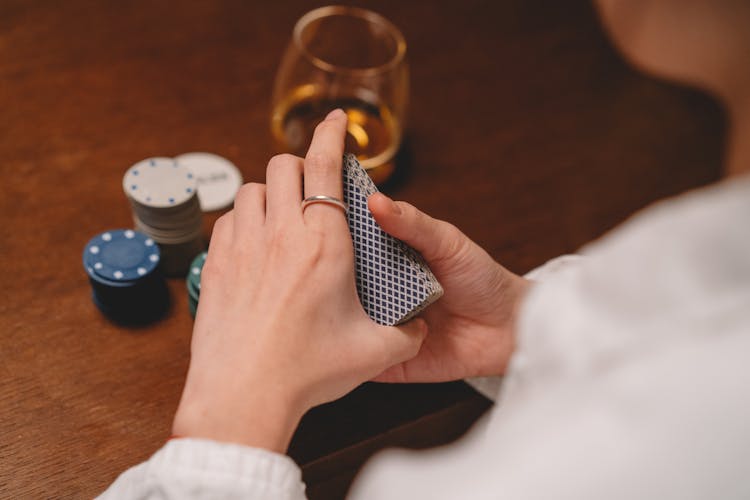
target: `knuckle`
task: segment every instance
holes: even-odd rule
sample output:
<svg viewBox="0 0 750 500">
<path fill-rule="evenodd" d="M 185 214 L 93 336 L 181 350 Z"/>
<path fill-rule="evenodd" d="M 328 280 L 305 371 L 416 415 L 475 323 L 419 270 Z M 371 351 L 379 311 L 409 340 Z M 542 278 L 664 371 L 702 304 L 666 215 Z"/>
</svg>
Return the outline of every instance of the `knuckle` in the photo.
<svg viewBox="0 0 750 500">
<path fill-rule="evenodd" d="M 273 156 L 269 161 L 267 167 L 267 175 L 276 170 L 283 168 L 287 168 L 291 166 L 294 166 L 298 159 L 297 157 L 291 154 L 285 153 L 281 153 Z"/>
<path fill-rule="evenodd" d="M 307 171 L 315 173 L 324 173 L 334 171 L 336 167 L 336 161 L 329 155 L 321 153 L 310 153 L 305 160 Z"/>
<path fill-rule="evenodd" d="M 397 204 L 403 213 L 407 218 L 412 219 L 416 221 L 420 221 L 424 218 L 424 214 L 413 205 L 407 202 L 403 201 L 398 201 Z"/>
<path fill-rule="evenodd" d="M 236 195 L 236 199 L 243 200 L 248 198 L 252 198 L 260 195 L 265 187 L 263 184 L 252 182 L 254 183 L 247 183 L 242 186 Z"/>
<path fill-rule="evenodd" d="M 282 227 L 277 227 L 270 231 L 268 238 L 268 247 L 273 253 L 277 254 L 286 255 L 290 253 L 293 253 L 297 250 L 291 240 L 289 232 Z"/>
<path fill-rule="evenodd" d="M 439 254 L 443 259 L 453 259 L 458 257 L 466 248 L 466 244 L 469 240 L 465 236 L 455 225 L 444 221 L 435 221 L 439 232 L 442 236 L 439 240 L 441 243 L 441 247 Z"/>
<path fill-rule="evenodd" d="M 231 229 L 233 214 L 233 210 L 222 215 L 215 221 L 212 232 L 212 239 L 219 240 L 224 240 L 221 237 L 225 235 Z"/>
<path fill-rule="evenodd" d="M 299 257 L 301 264 L 307 269 L 313 269 L 322 265 L 327 267 L 331 264 L 328 258 L 330 251 L 322 231 L 317 231 L 314 230 L 305 232 L 305 244 L 301 250 L 297 245 L 293 250 Z"/>
<path fill-rule="evenodd" d="M 307 261 L 309 266 L 313 267 L 318 265 L 325 260 L 326 253 L 324 244 L 321 240 L 317 240 L 312 242 L 307 250 Z"/>
<path fill-rule="evenodd" d="M 211 284 L 217 280 L 221 274 L 221 267 L 218 262 L 215 253 L 212 257 L 211 255 L 207 258 L 201 271 L 201 284 L 202 288 L 211 288 Z"/>
<path fill-rule="evenodd" d="M 305 253 L 306 251 L 306 258 L 309 263 L 318 263 L 325 257 L 327 248 L 325 236 L 322 231 L 315 230 L 310 232 L 306 244 Z"/>
<path fill-rule="evenodd" d="M 291 154 L 287 153 L 280 153 L 282 154 L 277 154 L 271 157 L 269 161 L 269 165 L 280 165 L 287 164 L 296 160 L 297 157 Z"/>
<path fill-rule="evenodd" d="M 243 189 L 250 193 L 256 193 L 263 189 L 264 185 L 260 183 L 252 182 L 248 183 L 246 183 L 243 187 Z"/>
<path fill-rule="evenodd" d="M 298 237 L 282 229 L 275 229 L 268 235 L 267 244 L 267 249 L 270 256 L 285 266 L 291 266 L 295 269 L 303 269 L 309 271 L 326 262 L 327 248 L 325 240 L 314 233 L 305 233 L 304 245 L 300 246 Z"/>
<path fill-rule="evenodd" d="M 411 219 L 415 228 L 417 228 L 421 231 L 437 232 L 442 233 L 443 228 L 441 224 L 449 224 L 434 218 L 421 211 L 411 204 L 405 203 L 402 209 L 406 214 L 407 218 Z"/>
<path fill-rule="evenodd" d="M 463 233 L 453 224 L 445 221 L 439 220 L 435 220 L 436 225 L 440 228 L 441 232 L 448 238 L 452 240 L 459 240 L 463 239 Z"/>
<path fill-rule="evenodd" d="M 316 125 L 315 129 L 315 133 L 325 132 L 332 128 L 333 123 L 327 120 L 323 120 Z"/>
</svg>

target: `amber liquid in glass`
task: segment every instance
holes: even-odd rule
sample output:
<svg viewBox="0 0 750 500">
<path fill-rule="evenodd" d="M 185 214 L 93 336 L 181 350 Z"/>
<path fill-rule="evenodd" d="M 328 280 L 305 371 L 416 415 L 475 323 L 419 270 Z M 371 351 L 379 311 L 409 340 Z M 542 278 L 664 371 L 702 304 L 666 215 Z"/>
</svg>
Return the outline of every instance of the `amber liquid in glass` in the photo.
<svg viewBox="0 0 750 500">
<path fill-rule="evenodd" d="M 348 122 L 345 151 L 355 154 L 374 182 L 380 184 L 389 178 L 394 169 L 394 156 L 399 146 L 400 131 L 399 125 L 388 107 L 371 103 L 357 97 L 332 99 L 319 92 L 317 85 L 307 84 L 296 88 L 278 103 L 272 114 L 272 133 L 278 149 L 303 156 L 308 148 L 316 126 L 332 109 L 341 108 L 347 113 Z"/>
</svg>

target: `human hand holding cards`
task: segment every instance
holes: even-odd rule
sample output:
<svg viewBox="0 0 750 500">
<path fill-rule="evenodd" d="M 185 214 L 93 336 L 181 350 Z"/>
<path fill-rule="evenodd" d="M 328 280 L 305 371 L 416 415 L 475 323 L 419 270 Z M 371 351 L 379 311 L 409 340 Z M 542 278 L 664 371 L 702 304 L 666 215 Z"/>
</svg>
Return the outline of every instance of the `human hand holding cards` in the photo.
<svg viewBox="0 0 750 500">
<path fill-rule="evenodd" d="M 268 164 L 265 184 L 245 184 L 237 195 L 234 208 L 216 222 L 201 277 L 201 290 L 193 333 L 190 367 L 182 398 L 173 425 L 174 435 L 204 437 L 284 452 L 301 417 L 309 408 L 338 398 L 367 380 L 398 382 L 450 380 L 478 374 L 502 373 L 513 343 L 509 333 L 516 301 L 525 287 L 524 280 L 503 269 L 491 257 L 450 224 L 429 217 L 407 203 L 392 201 L 377 191 L 352 156 L 342 162 L 347 116 L 337 109 L 318 126 L 305 159 L 286 154 L 274 157 Z M 400 238 L 421 252 L 425 259 L 396 238 Z M 445 287 L 445 295 L 435 303 Z"/>
</svg>

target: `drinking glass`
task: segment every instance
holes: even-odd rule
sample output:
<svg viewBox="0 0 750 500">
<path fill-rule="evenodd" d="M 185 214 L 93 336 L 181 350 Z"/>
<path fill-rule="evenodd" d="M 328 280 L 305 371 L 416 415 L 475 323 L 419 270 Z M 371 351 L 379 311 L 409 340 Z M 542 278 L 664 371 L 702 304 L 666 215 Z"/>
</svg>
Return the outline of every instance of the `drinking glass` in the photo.
<svg viewBox="0 0 750 500">
<path fill-rule="evenodd" d="M 276 77 L 272 100 L 271 131 L 278 150 L 304 156 L 310 143 L 315 126 L 333 109 L 342 108 L 348 115 L 346 151 L 354 154 L 376 183 L 383 183 L 394 171 L 394 157 L 401 143 L 408 99 L 409 80 L 405 41 L 399 30 L 383 16 L 365 9 L 343 6 L 330 6 L 316 9 L 303 16 L 296 24 Z"/>
</svg>

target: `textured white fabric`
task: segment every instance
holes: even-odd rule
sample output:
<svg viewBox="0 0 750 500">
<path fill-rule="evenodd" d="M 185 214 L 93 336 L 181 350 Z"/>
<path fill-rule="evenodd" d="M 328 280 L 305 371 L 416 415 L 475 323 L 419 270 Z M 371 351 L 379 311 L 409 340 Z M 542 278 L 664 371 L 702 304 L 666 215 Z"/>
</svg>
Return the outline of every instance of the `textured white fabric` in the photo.
<svg viewBox="0 0 750 500">
<path fill-rule="evenodd" d="M 240 499 L 268 499 L 291 500 L 305 498 L 305 489 L 299 469 L 290 457 L 265 450 L 227 443 L 220 443 L 209 440 L 184 438 L 171 440 L 158 451 L 147 461 L 124 472 L 99 498 L 106 500 L 115 499 Z"/>
<path fill-rule="evenodd" d="M 497 405 L 466 437 L 456 444 L 427 452 L 387 451 L 378 455 L 362 472 L 349 495 L 355 499 L 533 499 L 537 498 L 632 499 L 750 498 L 750 201 L 750 177 L 687 194 L 649 208 L 606 237 L 582 250 L 583 260 L 553 264 L 554 271 L 540 275 L 521 312 L 518 349 L 511 362 Z M 289 459 L 268 452 L 231 445 L 186 440 L 171 442 L 147 462 L 125 473 L 108 491 L 109 498 L 304 498 L 298 469 Z"/>
</svg>

